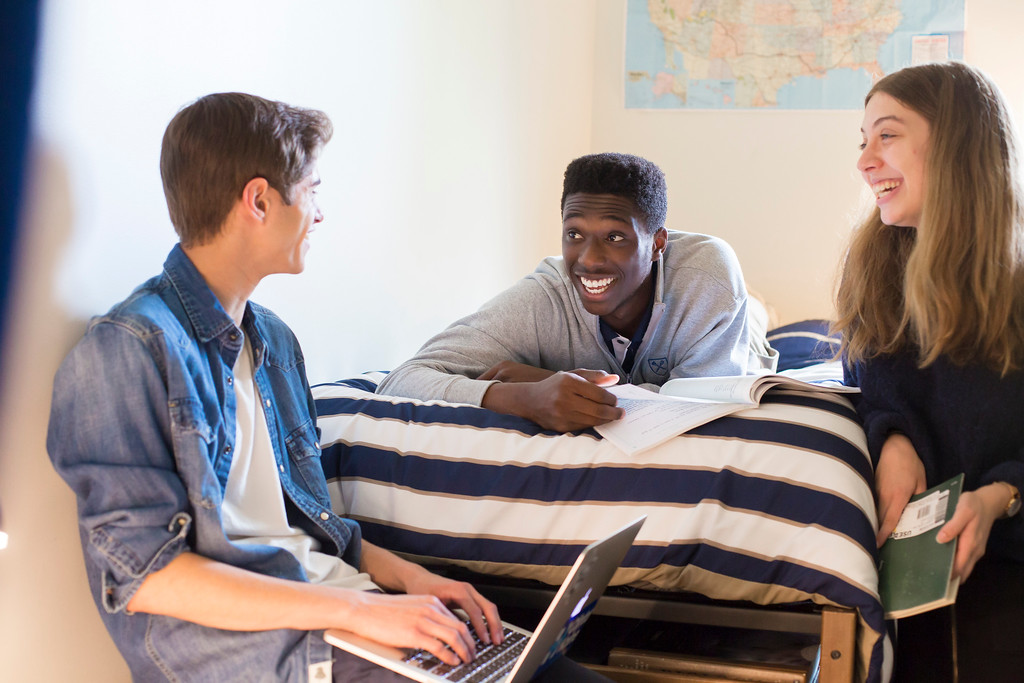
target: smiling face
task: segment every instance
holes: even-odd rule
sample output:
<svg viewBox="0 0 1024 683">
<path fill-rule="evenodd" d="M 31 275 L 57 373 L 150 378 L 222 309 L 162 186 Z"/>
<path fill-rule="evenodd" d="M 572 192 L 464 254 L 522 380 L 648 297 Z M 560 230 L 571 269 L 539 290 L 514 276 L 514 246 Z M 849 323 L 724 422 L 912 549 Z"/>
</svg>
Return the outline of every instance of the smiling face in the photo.
<svg viewBox="0 0 1024 683">
<path fill-rule="evenodd" d="M 866 104 L 862 130 L 862 152 L 856 166 L 874 193 L 883 223 L 890 226 L 919 227 L 926 190 L 926 161 L 930 130 L 927 119 L 884 92 L 876 92 Z"/>
<path fill-rule="evenodd" d="M 662 228 L 649 235 L 634 201 L 617 195 L 577 193 L 566 196 L 563 209 L 562 253 L 567 271 L 585 309 L 592 314 L 600 317 L 620 334 L 632 337 L 645 312 L 653 285 L 652 264 L 664 251 L 667 232 Z"/>
<path fill-rule="evenodd" d="M 278 259 L 274 272 L 297 274 L 304 270 L 306 253 L 310 247 L 309 236 L 315 225 L 323 220 L 323 215 L 317 204 L 317 190 L 320 182 L 316 169 L 292 187 L 292 204 L 285 204 L 280 194 L 271 187 L 267 191 L 275 195 L 270 204 L 270 223 L 274 244 L 274 249 Z"/>
</svg>

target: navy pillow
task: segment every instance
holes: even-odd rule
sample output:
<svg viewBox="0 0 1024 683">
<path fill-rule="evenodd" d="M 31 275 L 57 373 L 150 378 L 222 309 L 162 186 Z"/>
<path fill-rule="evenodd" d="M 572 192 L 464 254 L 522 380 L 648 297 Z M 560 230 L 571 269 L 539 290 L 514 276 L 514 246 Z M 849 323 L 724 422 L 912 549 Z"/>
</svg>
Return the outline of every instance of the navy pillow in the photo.
<svg viewBox="0 0 1024 683">
<path fill-rule="evenodd" d="M 829 320 L 811 319 L 793 323 L 768 331 L 767 339 L 771 346 L 779 352 L 778 370 L 801 368 L 833 359 L 840 347 L 840 338 L 838 333 L 829 335 Z"/>
</svg>

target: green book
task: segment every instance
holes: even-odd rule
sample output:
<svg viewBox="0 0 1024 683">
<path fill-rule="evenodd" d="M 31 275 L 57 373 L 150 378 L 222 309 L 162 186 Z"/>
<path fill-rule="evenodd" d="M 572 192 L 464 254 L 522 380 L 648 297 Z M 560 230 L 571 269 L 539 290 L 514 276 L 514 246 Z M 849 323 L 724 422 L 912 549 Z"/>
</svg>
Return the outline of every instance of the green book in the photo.
<svg viewBox="0 0 1024 683">
<path fill-rule="evenodd" d="M 960 580 L 951 576 L 958 539 L 942 544 L 936 540 L 939 529 L 953 516 L 963 484 L 963 473 L 911 498 L 896 528 L 879 550 L 879 592 L 886 619 L 896 619 L 913 615 L 954 603 Z"/>
</svg>

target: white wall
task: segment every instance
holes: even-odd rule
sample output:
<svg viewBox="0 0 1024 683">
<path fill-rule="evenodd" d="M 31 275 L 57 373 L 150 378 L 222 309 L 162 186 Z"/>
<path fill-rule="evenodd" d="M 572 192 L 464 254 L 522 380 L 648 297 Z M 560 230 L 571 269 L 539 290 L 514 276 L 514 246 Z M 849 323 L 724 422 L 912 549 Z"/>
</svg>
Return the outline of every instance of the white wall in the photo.
<svg viewBox="0 0 1024 683">
<path fill-rule="evenodd" d="M 52 373 L 91 315 L 101 311 L 159 268 L 174 239 L 163 205 L 157 163 L 161 131 L 178 107 L 200 94 L 234 88 L 328 111 L 338 130 L 322 161 L 324 222 L 314 236 L 306 274 L 274 277 L 255 296 L 290 322 L 306 348 L 311 378 L 319 382 L 366 369 L 390 367 L 411 354 L 427 336 L 497 292 L 558 247 L 558 203 L 562 170 L 571 157 L 609 149 L 643 154 L 661 165 L 669 178 L 671 227 L 711 232 L 729 239 L 741 258 L 750 286 L 762 292 L 785 321 L 830 314 L 829 292 L 833 271 L 861 191 L 854 171 L 860 112 L 641 112 L 622 109 L 624 0 L 386 0 L 362 1 L 184 0 L 171 4 L 116 0 L 50 0 L 45 3 L 31 179 L 8 344 L 4 351 L 0 390 L 0 506 L 12 546 L 0 553 L 0 670 L 8 680 L 129 680 L 86 591 L 71 494 L 50 467 L 44 444 Z M 1024 109 L 1024 75 L 1014 50 L 1024 9 L 1016 0 L 969 0 L 967 59 L 992 73 L 1017 111 Z"/>
<path fill-rule="evenodd" d="M 321 160 L 322 207 L 328 219 L 315 233 L 307 271 L 302 278 L 275 277 L 258 290 L 257 299 L 285 315 L 303 341 L 316 380 L 405 359 L 436 326 L 473 307 L 531 266 L 557 226 L 561 172 L 568 159 L 589 149 L 593 27 L 593 2 L 478 3 L 469 0 L 364 2 L 300 2 L 287 14 L 279 2 L 184 2 L 172 13 L 130 0 L 53 2 L 45 16 L 37 123 L 38 149 L 54 172 L 68 177 L 69 232 L 61 244 L 55 296 L 62 310 L 81 320 L 103 310 L 160 267 L 175 238 L 166 216 L 157 165 L 162 128 L 181 105 L 207 91 L 242 90 L 327 111 L 337 131 Z M 403 315 L 379 315 L 397 308 Z"/>
<path fill-rule="evenodd" d="M 325 381 L 368 369 L 391 367 L 410 355 L 429 335 L 490 297 L 558 247 L 560 179 L 567 161 L 589 151 L 595 6 L 592 0 L 491 2 L 468 0 L 281 1 L 263 0 L 140 2 L 133 0 L 52 0 L 44 3 L 30 188 L 14 290 L 17 294 L 3 368 L 0 401 L 0 504 L 11 547 L 0 552 L 0 678 L 11 680 L 127 681 L 127 670 L 107 636 L 87 590 L 75 521 L 73 496 L 49 465 L 44 442 L 53 372 L 91 315 L 101 312 L 157 271 L 176 239 L 168 221 L 157 168 L 162 129 L 180 106 L 209 91 L 242 90 L 327 111 L 337 130 L 321 161 L 323 222 L 313 236 L 306 274 L 270 278 L 254 297 L 280 313 L 303 341 L 312 381 Z"/>
</svg>

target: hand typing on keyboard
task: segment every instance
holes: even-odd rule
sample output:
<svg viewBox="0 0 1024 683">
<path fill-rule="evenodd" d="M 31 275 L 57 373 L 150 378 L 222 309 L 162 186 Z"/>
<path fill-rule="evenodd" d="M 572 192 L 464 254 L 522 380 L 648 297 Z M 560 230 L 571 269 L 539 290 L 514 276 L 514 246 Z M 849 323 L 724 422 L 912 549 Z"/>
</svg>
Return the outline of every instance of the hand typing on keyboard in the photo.
<svg viewBox="0 0 1024 683">
<path fill-rule="evenodd" d="M 422 650 L 414 651 L 405 660 L 433 674 L 454 682 L 477 683 L 486 683 L 499 680 L 511 670 L 528 641 L 528 637 L 518 632 L 504 627 L 502 644 L 484 644 L 476 633 L 472 631 L 476 647 L 476 657 L 471 661 L 454 666 L 446 664 L 428 652 Z"/>
<path fill-rule="evenodd" d="M 393 572 L 379 574 L 388 580 L 380 580 L 379 585 L 394 594 L 379 594 L 369 593 L 359 596 L 362 609 L 353 623 L 358 623 L 357 634 L 376 642 L 397 647 L 427 650 L 436 658 L 451 665 L 472 661 L 477 656 L 474 641 L 477 636 L 485 643 L 499 641 L 502 637 L 500 617 L 496 606 L 484 597 L 470 584 L 440 576 L 408 561 L 396 559 Z M 363 540 L 364 565 L 371 566 L 385 551 Z"/>
</svg>

